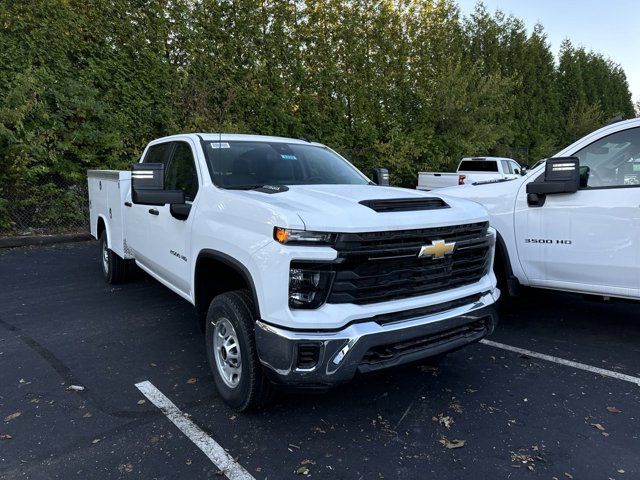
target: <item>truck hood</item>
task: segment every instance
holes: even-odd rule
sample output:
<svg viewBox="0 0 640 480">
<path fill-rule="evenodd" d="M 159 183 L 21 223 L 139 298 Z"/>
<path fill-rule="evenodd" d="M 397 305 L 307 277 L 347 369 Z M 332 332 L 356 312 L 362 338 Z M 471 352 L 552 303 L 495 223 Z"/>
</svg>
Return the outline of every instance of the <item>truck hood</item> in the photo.
<svg viewBox="0 0 640 480">
<path fill-rule="evenodd" d="M 297 213 L 307 230 L 338 232 L 354 232 L 410 229 L 469 223 L 488 220 L 488 214 L 483 207 L 473 202 L 409 189 L 368 185 L 297 185 L 289 187 L 288 191 L 273 193 L 265 193 L 257 191 L 239 191 L 238 194 L 250 196 L 254 200 L 264 203 L 288 213 Z M 451 207 L 428 210 L 378 212 L 358 202 L 366 200 L 404 199 L 411 198 L 431 198 L 441 198 Z"/>
</svg>

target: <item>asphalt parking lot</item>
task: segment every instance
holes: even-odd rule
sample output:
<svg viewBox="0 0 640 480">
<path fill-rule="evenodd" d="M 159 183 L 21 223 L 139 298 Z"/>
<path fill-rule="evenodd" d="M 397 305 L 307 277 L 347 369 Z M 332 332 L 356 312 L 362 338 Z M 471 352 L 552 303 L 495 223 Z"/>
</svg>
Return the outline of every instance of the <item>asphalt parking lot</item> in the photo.
<svg viewBox="0 0 640 480">
<path fill-rule="evenodd" d="M 629 303 L 601 304 L 578 296 L 539 291 L 521 298 L 516 312 L 504 315 L 492 341 L 626 375 L 625 380 L 480 343 L 449 355 L 437 366 L 422 364 L 364 377 L 324 395 L 283 395 L 269 410 L 249 415 L 236 415 L 217 398 L 205 356 L 204 341 L 189 304 L 143 274 L 116 289 L 103 283 L 97 261 L 97 244 L 90 242 L 49 247 L 16 249 L 0 253 L 0 478 L 224 478 L 217 466 L 134 385 L 148 380 L 256 479 L 323 478 L 332 479 L 459 478 L 640 479 L 640 386 L 629 379 L 640 377 L 640 305 Z M 84 390 L 68 389 L 73 384 Z"/>
</svg>

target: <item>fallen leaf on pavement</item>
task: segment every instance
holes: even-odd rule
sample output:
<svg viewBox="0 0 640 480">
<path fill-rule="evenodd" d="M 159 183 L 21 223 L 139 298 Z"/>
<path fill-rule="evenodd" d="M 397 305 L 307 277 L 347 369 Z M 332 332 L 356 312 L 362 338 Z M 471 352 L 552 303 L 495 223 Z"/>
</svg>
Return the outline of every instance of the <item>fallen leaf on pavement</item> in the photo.
<svg viewBox="0 0 640 480">
<path fill-rule="evenodd" d="M 605 431 L 605 428 L 599 423 L 591 423 L 589 424 L 600 431 Z"/>
<path fill-rule="evenodd" d="M 18 412 L 13 413 L 5 417 L 4 421 L 7 422 L 8 422 L 20 416 L 21 414 L 22 413 L 18 411 Z"/>
<path fill-rule="evenodd" d="M 137 402 L 138 405 L 142 405 L 146 403 L 146 400 L 142 399 Z"/>
<path fill-rule="evenodd" d="M 294 473 L 304 475 L 309 475 L 309 471 L 310 472 L 308 468 L 304 466 L 302 466 L 297 469 L 296 469 Z"/>
<path fill-rule="evenodd" d="M 100 442 L 100 439 L 95 439 L 91 442 L 94 444 L 96 444 Z"/>
<path fill-rule="evenodd" d="M 11 435 L 7 434 L 3 434 L 1 435 L 0 436 L 0 440 L 9 440 L 13 438 Z"/>
<path fill-rule="evenodd" d="M 466 441 L 464 440 L 457 439 L 449 440 L 445 437 L 442 437 L 442 438 L 439 442 L 448 449 L 455 449 L 463 447 L 466 443 Z"/>
<path fill-rule="evenodd" d="M 454 422 L 453 418 L 449 416 L 445 416 L 441 413 L 437 415 L 439 416 L 434 416 L 433 415 L 432 420 L 439 423 L 439 424 L 445 426 L 448 430 L 454 423 Z"/>
<path fill-rule="evenodd" d="M 570 474 L 566 472 L 564 474 L 567 478 L 572 479 L 573 479 L 573 476 Z"/>
<path fill-rule="evenodd" d="M 85 388 L 84 386 L 76 385 L 69 385 L 71 386 L 67 387 L 67 390 L 74 391 L 81 391 L 85 390 Z"/>
<path fill-rule="evenodd" d="M 197 379 L 192 377 L 191 379 L 190 377 L 187 381 L 188 384 L 195 384 L 197 381 Z"/>
<path fill-rule="evenodd" d="M 620 413 L 623 412 L 614 406 L 608 406 L 607 409 L 610 413 Z"/>
</svg>

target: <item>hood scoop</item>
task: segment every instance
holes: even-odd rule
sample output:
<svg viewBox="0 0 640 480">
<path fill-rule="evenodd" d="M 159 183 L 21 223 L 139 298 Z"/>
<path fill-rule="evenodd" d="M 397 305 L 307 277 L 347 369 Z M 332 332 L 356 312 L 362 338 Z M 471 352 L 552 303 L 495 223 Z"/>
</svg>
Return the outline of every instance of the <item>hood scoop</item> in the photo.
<svg viewBox="0 0 640 480">
<path fill-rule="evenodd" d="M 410 211 L 433 210 L 437 209 L 450 208 L 449 205 L 440 198 L 436 197 L 414 198 L 378 199 L 359 201 L 360 204 L 380 213 L 389 212 L 405 212 Z"/>
</svg>

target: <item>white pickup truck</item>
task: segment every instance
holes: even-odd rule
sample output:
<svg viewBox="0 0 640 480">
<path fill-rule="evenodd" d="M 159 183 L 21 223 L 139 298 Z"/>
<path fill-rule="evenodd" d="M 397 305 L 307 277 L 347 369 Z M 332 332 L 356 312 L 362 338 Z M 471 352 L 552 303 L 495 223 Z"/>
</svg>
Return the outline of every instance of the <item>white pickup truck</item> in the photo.
<svg viewBox="0 0 640 480">
<path fill-rule="evenodd" d="M 494 305 L 499 296 L 492 268 L 495 235 L 485 209 L 476 203 L 374 184 L 346 160 L 324 145 L 293 139 L 246 135 L 186 134 L 151 141 L 131 171 L 88 171 L 91 232 L 100 242 L 100 263 L 107 282 L 124 281 L 131 262 L 194 305 L 206 332 L 207 353 L 218 392 L 229 405 L 240 411 L 263 405 L 274 383 L 322 389 L 349 380 L 358 372 L 368 372 L 446 353 L 491 334 L 497 322 Z"/>
<path fill-rule="evenodd" d="M 539 162 L 526 176 L 503 183 L 462 188 L 453 187 L 442 191 L 444 195 L 474 200 L 489 209 L 492 225 L 499 232 L 496 259 L 496 272 L 503 289 L 515 295 L 520 285 L 631 299 L 640 299 L 640 118 L 612 124 L 587 135 L 545 161 Z"/>
<path fill-rule="evenodd" d="M 495 157 L 466 157 L 461 160 L 455 173 L 419 172 L 417 190 L 430 191 L 436 189 L 460 185 L 466 185 L 496 181 L 520 177 L 526 171 L 514 160 L 509 158 Z"/>
</svg>

